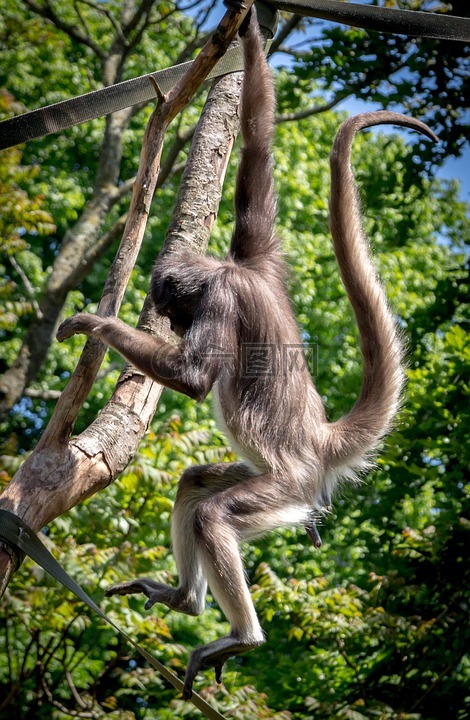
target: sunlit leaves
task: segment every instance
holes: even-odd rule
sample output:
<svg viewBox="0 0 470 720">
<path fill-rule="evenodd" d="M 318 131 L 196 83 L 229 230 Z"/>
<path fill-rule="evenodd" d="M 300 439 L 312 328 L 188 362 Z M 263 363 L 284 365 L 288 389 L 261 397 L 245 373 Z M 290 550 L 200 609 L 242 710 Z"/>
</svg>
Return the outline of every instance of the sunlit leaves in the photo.
<svg viewBox="0 0 470 720">
<path fill-rule="evenodd" d="M 470 407 L 469 285 L 464 243 L 469 236 L 468 207 L 457 198 L 457 184 L 410 181 L 413 158 L 409 143 L 389 134 L 362 133 L 354 141 L 353 158 L 372 254 L 408 343 L 408 384 L 399 423 L 381 451 L 375 470 L 356 488 L 343 488 L 321 526 L 322 550 L 313 549 L 302 528 L 281 530 L 243 548 L 253 597 L 268 639 L 263 648 L 229 662 L 219 690 L 210 671 L 201 676 L 196 685 L 231 718 L 289 720 L 371 719 L 392 720 L 464 720 L 469 677 L 468 646 Z M 191 648 L 225 634 L 229 626 L 209 594 L 207 611 L 199 618 L 188 618 L 158 606 L 147 613 L 141 596 L 104 598 L 104 590 L 112 584 L 138 575 L 176 584 L 176 570 L 170 543 L 170 522 L 178 478 L 189 465 L 234 459 L 212 418 L 209 403 L 198 405 L 184 397 L 165 391 L 151 427 L 136 456 L 115 484 L 50 524 L 44 541 L 62 565 L 118 623 L 182 676 Z M 2 606 L 0 625 L 0 700 L 8 717 L 50 719 L 54 714 L 46 689 L 74 715 L 92 713 L 95 718 L 162 720 L 199 717 L 188 703 L 183 703 L 117 634 L 28 560 L 15 577 Z M 329 150 L 341 116 L 332 113 L 276 127 L 275 179 L 279 197 L 279 228 L 291 269 L 290 283 L 293 305 L 306 339 L 318 348 L 317 380 L 332 418 L 348 411 L 357 397 L 362 377 L 357 335 L 333 254 L 328 226 Z M 0 165 L 2 264 L 2 360 L 12 362 L 24 324 L 34 318 L 34 305 L 60 241 L 91 193 L 103 128 L 101 120 L 28 146 L 23 157 L 17 149 L 3 154 Z M 87 49 L 76 45 L 41 20 L 27 23 L 23 5 L 4 0 L 2 68 L 15 95 L 29 107 L 42 91 L 45 102 L 94 88 L 99 81 L 99 65 Z M 333 44 L 312 53 L 295 75 L 281 72 L 278 79 L 280 109 L 306 106 L 322 94 L 311 80 L 364 83 L 364 93 L 383 100 L 385 90 L 403 95 L 404 87 L 387 88 L 377 75 L 403 60 L 409 41 L 388 40 L 364 69 L 364 52 L 373 50 L 362 30 L 335 30 Z M 156 22 L 125 68 L 133 76 L 170 63 L 183 46 L 192 22 L 170 13 L 170 3 L 154 5 L 163 22 Z M 125 322 L 135 323 L 146 291 L 150 270 L 172 210 L 175 187 L 161 191 L 152 211 L 151 227 L 120 313 Z M 23 433 L 5 444 L 1 461 L 0 482 L 8 482 L 53 406 L 49 399 L 29 400 L 17 409 Z M 75 366 L 84 340 L 80 336 L 63 345 L 54 344 L 35 391 L 62 390 Z M 74 430 L 79 431 L 94 418 L 113 388 L 123 362 L 110 352 Z M 67 298 L 66 315 L 83 308 L 94 311 L 113 252 L 109 253 Z M 233 217 L 233 180 L 237 160 L 233 156 L 211 249 L 221 254 L 228 245 Z M 53 3 L 70 22 L 80 6 L 95 36 L 109 42 L 110 24 L 96 3 Z M 135 170 L 147 109 L 135 118 L 126 135 L 124 180 Z M 436 54 L 424 54 L 412 63 L 433 63 Z M 105 8 L 117 13 L 121 3 L 112 1 Z M 11 264 L 14 257 L 24 277 Z M 198 107 L 188 113 L 195 120 Z"/>
</svg>

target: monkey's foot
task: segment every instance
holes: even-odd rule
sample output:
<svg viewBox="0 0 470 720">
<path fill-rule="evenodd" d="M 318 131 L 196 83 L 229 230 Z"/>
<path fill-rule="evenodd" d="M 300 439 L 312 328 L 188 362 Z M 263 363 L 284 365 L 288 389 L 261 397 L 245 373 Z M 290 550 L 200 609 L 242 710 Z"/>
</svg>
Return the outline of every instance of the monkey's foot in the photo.
<svg viewBox="0 0 470 720">
<path fill-rule="evenodd" d="M 191 655 L 189 661 L 185 677 L 183 693 L 183 698 L 186 700 L 191 699 L 193 683 L 198 672 L 211 667 L 215 668 L 216 679 L 217 683 L 221 683 L 223 665 L 232 656 L 241 654 L 261 645 L 264 640 L 254 641 L 243 641 L 239 638 L 235 636 L 229 636 L 219 639 L 211 643 L 196 649 Z"/>
<path fill-rule="evenodd" d="M 59 327 L 55 336 L 60 343 L 76 334 L 93 334 L 93 330 L 98 330 L 102 322 L 102 318 L 88 313 L 80 313 L 65 320 Z"/>
<path fill-rule="evenodd" d="M 201 613 L 204 607 L 204 601 L 200 602 L 196 599 L 192 599 L 182 588 L 174 588 L 147 578 L 142 578 L 117 584 L 106 590 L 105 595 L 109 597 L 115 595 L 123 595 L 140 593 L 144 593 L 148 599 L 145 605 L 145 609 L 149 610 L 155 603 L 159 602 L 164 604 L 169 608 L 190 615 L 197 615 Z"/>
</svg>

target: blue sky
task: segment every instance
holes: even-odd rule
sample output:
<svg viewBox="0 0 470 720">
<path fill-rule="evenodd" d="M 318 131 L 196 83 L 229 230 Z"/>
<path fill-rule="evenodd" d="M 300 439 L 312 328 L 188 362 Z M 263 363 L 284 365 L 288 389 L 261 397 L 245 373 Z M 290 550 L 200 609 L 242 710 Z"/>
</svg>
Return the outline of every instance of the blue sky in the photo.
<svg viewBox="0 0 470 720">
<path fill-rule="evenodd" d="M 450 157 L 438 170 L 436 174 L 438 178 L 451 179 L 455 178 L 460 181 L 461 189 L 460 194 L 462 199 L 470 204 L 470 147 L 468 143 L 464 152 L 459 158 Z M 351 114 L 379 108 L 379 106 L 371 103 L 366 103 L 353 99 L 347 99 L 336 108 L 345 110 Z M 319 35 L 326 22 L 318 20 L 309 29 L 307 33 L 298 34 L 299 42 L 304 48 L 308 47 L 309 38 Z M 207 21 L 207 26 L 212 26 L 219 20 L 225 10 L 221 0 L 220 0 L 211 14 Z M 276 66 L 289 64 L 289 57 L 278 53 L 273 60 L 271 65 Z M 399 128 L 382 126 L 378 128 L 378 132 L 403 132 Z M 367 2 L 367 0 L 352 0 L 358 2 Z"/>
<path fill-rule="evenodd" d="M 459 158 L 449 157 L 440 168 L 436 171 L 436 177 L 440 178 L 451 179 L 457 178 L 460 182 L 461 186 L 460 195 L 463 200 L 470 204 L 470 147 L 468 142 L 464 152 Z M 348 99 L 336 107 L 345 110 L 351 114 L 377 109 L 380 107 L 372 103 L 367 103 L 353 99 Z M 410 136 L 410 131 L 403 131 L 399 128 L 395 126 L 379 126 L 373 131 L 384 133 L 388 132 L 399 133 L 403 132 L 406 138 Z"/>
<path fill-rule="evenodd" d="M 461 196 L 466 202 L 470 203 L 470 150 L 467 145 L 467 148 L 463 155 L 459 158 L 449 158 L 438 172 L 436 177 L 449 178 L 458 178 L 461 183 Z"/>
</svg>

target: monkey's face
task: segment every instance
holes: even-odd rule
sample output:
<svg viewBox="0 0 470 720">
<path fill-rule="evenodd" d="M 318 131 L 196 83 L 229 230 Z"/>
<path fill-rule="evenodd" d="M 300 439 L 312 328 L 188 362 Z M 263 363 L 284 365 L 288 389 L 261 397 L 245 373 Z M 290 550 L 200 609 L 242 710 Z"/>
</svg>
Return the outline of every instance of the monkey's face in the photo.
<svg viewBox="0 0 470 720">
<path fill-rule="evenodd" d="M 152 283 L 151 293 L 157 312 L 164 316 L 169 318 L 170 322 L 171 330 L 181 337 L 186 333 L 193 323 L 195 311 L 200 301 L 202 294 L 202 289 L 197 287 L 192 286 L 188 288 L 181 281 L 181 279 L 170 274 L 165 276 L 158 276 L 154 275 Z"/>
<path fill-rule="evenodd" d="M 172 329 L 178 336 L 183 336 L 190 328 L 201 305 L 205 300 L 207 287 L 211 277 L 220 265 L 218 261 L 206 256 L 198 256 L 191 252 L 177 252 L 160 257 L 153 271 L 151 286 L 151 296 L 156 308 L 159 313 L 169 318 Z"/>
<path fill-rule="evenodd" d="M 193 321 L 193 314 L 190 307 L 186 312 L 177 307 L 169 305 L 166 309 L 165 315 L 170 319 L 170 327 L 173 332 L 180 337 L 184 337 L 185 334 L 191 326 Z"/>
</svg>

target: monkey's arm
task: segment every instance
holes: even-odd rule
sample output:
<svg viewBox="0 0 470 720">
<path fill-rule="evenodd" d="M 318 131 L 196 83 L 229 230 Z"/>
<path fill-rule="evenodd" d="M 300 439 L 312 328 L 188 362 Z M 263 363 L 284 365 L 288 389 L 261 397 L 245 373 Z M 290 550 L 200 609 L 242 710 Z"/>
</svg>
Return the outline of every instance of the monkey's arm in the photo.
<svg viewBox="0 0 470 720">
<path fill-rule="evenodd" d="M 76 334 L 84 334 L 98 339 L 115 349 L 136 367 L 154 380 L 171 389 L 182 393 L 199 401 L 204 399 L 213 385 L 217 369 L 209 354 L 196 357 L 194 351 L 188 354 L 185 340 L 178 346 L 174 346 L 157 337 L 128 326 L 118 318 L 105 318 L 85 313 L 80 313 L 64 321 L 57 330 L 57 339 L 61 342 Z"/>
<path fill-rule="evenodd" d="M 235 260 L 262 260 L 279 250 L 278 242 L 273 235 L 276 212 L 276 206 L 273 182 L 273 165 L 271 153 L 271 146 L 274 124 L 275 99 L 272 77 L 265 55 L 263 41 L 260 34 L 254 5 L 247 29 L 243 28 L 244 76 L 241 101 L 241 127 L 243 138 L 243 145 L 236 184 L 235 197 L 236 222 L 231 244 L 231 253 Z"/>
</svg>

